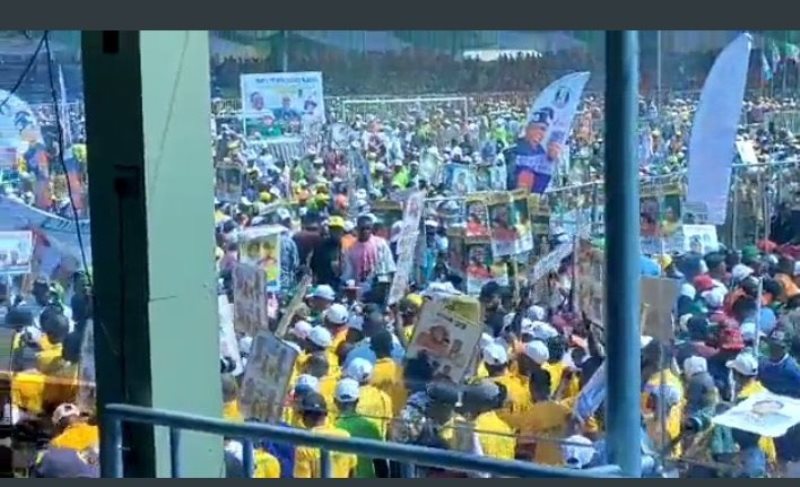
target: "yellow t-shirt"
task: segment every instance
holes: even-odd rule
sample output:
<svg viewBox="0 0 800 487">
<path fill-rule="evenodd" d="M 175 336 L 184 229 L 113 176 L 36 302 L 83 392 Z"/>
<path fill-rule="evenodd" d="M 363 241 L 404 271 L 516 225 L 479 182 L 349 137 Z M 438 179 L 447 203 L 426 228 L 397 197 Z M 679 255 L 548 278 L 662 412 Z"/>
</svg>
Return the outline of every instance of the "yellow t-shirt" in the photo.
<svg viewBox="0 0 800 487">
<path fill-rule="evenodd" d="M 381 435 L 385 440 L 387 434 L 389 423 L 393 417 L 393 407 L 391 397 L 383 391 L 372 385 L 367 384 L 360 387 L 360 397 L 355 411 L 376 425 Z"/>
<path fill-rule="evenodd" d="M 555 401 L 541 401 L 533 404 L 527 413 L 520 435 L 527 438 L 520 438 L 519 443 L 525 445 L 535 445 L 533 457 L 533 462 L 545 465 L 558 466 L 563 465 L 563 457 L 559 441 L 564 438 L 571 411 L 564 403 Z M 535 440 L 529 437 L 535 437 L 540 438 Z M 546 441 L 551 439 L 556 441 Z"/>
<path fill-rule="evenodd" d="M 54 345 L 50 345 L 48 349 L 44 349 L 36 354 L 37 369 L 46 374 L 50 373 L 59 368 L 62 355 L 62 344 L 56 344 Z"/>
<path fill-rule="evenodd" d="M 294 478 L 321 478 L 322 475 L 319 449 L 303 446 L 299 446 L 295 452 Z M 357 460 L 356 455 L 338 452 L 330 452 L 331 472 L 332 478 L 349 478 L 352 470 L 356 468 Z M 317 434 L 337 437 L 350 438 L 350 433 L 333 426 L 325 425 L 312 428 L 310 431 Z"/>
<path fill-rule="evenodd" d="M 392 417 L 396 416 L 405 405 L 407 397 L 407 392 L 403 381 L 401 368 L 392 358 L 382 358 L 377 360 L 374 366 L 370 383 L 387 394 L 391 398 L 393 410 Z"/>
<path fill-rule="evenodd" d="M 57 436 L 50 441 L 50 446 L 54 448 L 70 449 L 78 451 L 83 451 L 90 448 L 96 448 L 99 444 L 99 431 L 97 426 L 86 424 L 88 423 L 77 423 L 70 426 Z"/>
<path fill-rule="evenodd" d="M 238 400 L 232 400 L 234 401 L 225 402 L 223 405 L 223 409 L 222 414 L 224 419 L 228 421 L 239 422 L 243 422 L 244 419 L 240 411 L 239 406 Z"/>
<path fill-rule="evenodd" d="M 11 395 L 12 405 L 31 414 L 39 414 L 43 412 L 43 400 L 46 381 L 46 376 L 35 370 L 29 370 L 14 374 L 12 378 L 11 389 Z"/>
<path fill-rule="evenodd" d="M 337 408 L 334 400 L 335 396 L 335 390 L 341 374 L 337 367 L 337 370 L 332 375 L 331 373 L 319 379 L 319 393 L 324 397 L 327 408 L 328 416 L 333 423 L 335 419 L 338 415 L 338 408 Z"/>
<path fill-rule="evenodd" d="M 253 478 L 262 478 L 275 479 L 280 478 L 281 472 L 280 463 L 276 457 L 261 449 L 257 449 L 254 453 L 254 471 Z"/>
<path fill-rule="evenodd" d="M 525 419 L 527 412 L 533 404 L 528 385 L 529 380 L 522 375 L 506 372 L 504 375 L 492 378 L 496 383 L 501 384 L 507 389 L 507 397 L 503 407 L 498 412 L 498 416 L 515 431 L 520 431 L 523 427 L 522 423 Z"/>
<path fill-rule="evenodd" d="M 555 394 L 559 387 L 565 370 L 566 369 L 566 365 L 560 362 L 553 363 L 549 362 L 542 365 L 542 369 L 548 371 L 550 375 L 551 383 L 551 389 L 550 393 Z"/>
<path fill-rule="evenodd" d="M 516 438 L 514 437 L 512 428 L 493 411 L 489 411 L 478 416 L 475 420 L 475 428 L 484 456 L 497 459 L 508 460 L 513 460 L 515 457 L 516 445 Z"/>
<path fill-rule="evenodd" d="M 42 399 L 44 406 L 50 405 L 57 406 L 63 403 L 75 403 L 79 389 L 79 383 L 78 379 L 79 369 L 77 364 L 73 364 L 59 360 L 60 366 L 58 369 L 51 372 L 46 376 Z M 92 387 L 88 383 L 86 387 Z"/>
</svg>

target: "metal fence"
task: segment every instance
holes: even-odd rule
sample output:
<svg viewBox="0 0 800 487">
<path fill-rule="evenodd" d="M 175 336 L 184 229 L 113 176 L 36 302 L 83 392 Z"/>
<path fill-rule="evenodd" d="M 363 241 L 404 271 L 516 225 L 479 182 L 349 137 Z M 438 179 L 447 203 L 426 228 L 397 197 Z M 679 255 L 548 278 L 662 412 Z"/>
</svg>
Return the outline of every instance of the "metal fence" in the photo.
<svg viewBox="0 0 800 487">
<path fill-rule="evenodd" d="M 122 423 L 134 423 L 165 427 L 169 430 L 171 478 L 181 478 L 183 471 L 180 452 L 182 440 L 182 432 L 186 430 L 218 435 L 242 441 L 244 473 L 248 477 L 252 477 L 254 470 L 254 443 L 262 440 L 320 449 L 321 467 L 322 476 L 327 478 L 331 475 L 330 452 L 335 451 L 396 461 L 401 463 L 471 472 L 478 472 L 499 477 L 550 478 L 611 478 L 623 476 L 619 467 L 614 465 L 582 470 L 543 466 L 521 461 L 505 461 L 454 451 L 356 438 L 341 438 L 319 435 L 304 430 L 258 423 L 236 423 L 186 413 L 154 409 L 122 404 L 111 404 L 106 407 L 100 417 L 101 425 L 101 460 L 102 476 L 108 478 L 124 478 Z"/>
</svg>

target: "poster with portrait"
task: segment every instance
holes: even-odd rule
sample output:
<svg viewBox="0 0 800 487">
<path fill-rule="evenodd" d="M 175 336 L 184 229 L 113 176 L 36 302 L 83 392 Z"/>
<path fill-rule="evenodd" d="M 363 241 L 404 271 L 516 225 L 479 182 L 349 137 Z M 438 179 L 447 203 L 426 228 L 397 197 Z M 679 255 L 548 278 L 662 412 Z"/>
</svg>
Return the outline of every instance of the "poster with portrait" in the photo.
<svg viewBox="0 0 800 487">
<path fill-rule="evenodd" d="M 493 193 L 489 195 L 487 204 L 490 226 L 490 234 L 494 259 L 530 251 L 533 247 L 533 239 L 527 197 L 523 191 L 511 193 Z"/>
<path fill-rule="evenodd" d="M 401 300 L 407 289 L 413 267 L 416 248 L 420 231 L 420 221 L 424 207 L 425 191 L 415 191 L 408 199 L 405 205 L 399 239 L 397 246 L 397 271 L 394 275 L 387 299 L 387 304 L 391 305 Z"/>
<path fill-rule="evenodd" d="M 375 201 L 371 205 L 371 212 L 378 220 L 375 225 L 374 230 L 374 234 L 389 241 L 392 226 L 394 222 L 401 221 L 403 217 L 403 207 L 401 202 L 388 199 Z"/>
<path fill-rule="evenodd" d="M 322 72 L 288 72 L 286 73 L 256 73 L 244 74 L 240 75 L 242 115 L 247 119 L 263 119 L 270 116 L 279 124 L 295 123 L 299 124 L 304 121 L 315 123 L 325 123 L 325 111 Z"/>
<path fill-rule="evenodd" d="M 261 328 L 266 328 L 268 324 L 267 301 L 265 286 L 265 274 L 261 268 L 250 263 L 236 262 L 232 268 L 234 302 L 233 313 L 234 327 L 237 332 L 251 336 L 255 335 Z"/>
<path fill-rule="evenodd" d="M 266 226 L 252 227 L 245 230 L 240 234 L 240 241 L 239 258 L 241 262 L 259 267 L 263 270 L 266 278 L 265 289 L 272 292 L 280 291 L 281 268 L 280 264 L 281 234 L 287 230 L 283 227 L 278 225 L 268 225 Z"/>
<path fill-rule="evenodd" d="M 467 261 L 466 270 L 467 294 L 476 296 L 479 295 L 483 286 L 491 282 L 495 282 L 502 286 L 509 286 L 508 266 L 504 260 L 495 260 L 492 256 L 491 245 L 487 243 L 472 243 L 466 245 L 466 253 Z"/>
<path fill-rule="evenodd" d="M 476 176 L 472 167 L 464 164 L 452 163 L 445 165 L 443 175 L 445 188 L 455 195 L 465 195 L 475 191 L 477 186 Z"/>
<path fill-rule="evenodd" d="M 415 358 L 424 351 L 432 362 L 435 368 L 434 376 L 445 377 L 458 384 L 464 379 L 482 332 L 480 324 L 480 305 L 476 299 L 468 296 L 448 296 L 440 295 L 425 303 L 422 309 L 419 321 L 415 329 L 406 353 L 406 359 Z"/>
<path fill-rule="evenodd" d="M 692 252 L 704 255 L 710 252 L 714 252 L 719 250 L 719 243 L 717 233 L 717 229 L 715 225 L 684 224 L 682 227 L 683 252 Z"/>
<path fill-rule="evenodd" d="M 766 391 L 752 396 L 724 412 L 712 418 L 712 423 L 718 425 L 749 432 L 763 437 L 776 438 L 785 435 L 788 430 L 800 422 L 800 400 L 771 393 Z"/>
<path fill-rule="evenodd" d="M 661 184 L 649 182 L 641 183 L 640 202 L 640 213 L 641 219 L 640 230 L 642 238 L 668 238 L 675 234 L 680 228 L 682 215 L 681 210 L 682 188 L 679 183 L 669 183 Z"/>
<path fill-rule="evenodd" d="M 215 196 L 222 202 L 238 204 L 241 200 L 244 180 L 243 167 L 239 164 L 227 160 L 218 164 L 215 169 Z"/>
<path fill-rule="evenodd" d="M 550 84 L 535 99 L 528 114 L 523 137 L 517 141 L 514 151 L 514 188 L 524 189 L 534 193 L 541 194 L 545 192 L 562 159 L 564 147 L 570 134 L 571 126 L 581 99 L 584 88 L 590 76 L 589 72 L 580 72 L 567 75 Z"/>
<path fill-rule="evenodd" d="M 579 312 L 585 313 L 588 319 L 597 324 L 604 325 L 604 312 L 605 256 L 602 250 L 592 245 L 590 241 L 582 239 L 578 242 L 576 272 L 577 289 L 577 307 Z"/>
<path fill-rule="evenodd" d="M 465 236 L 468 238 L 490 238 L 489 219 L 487 205 L 485 199 L 479 196 L 471 196 L 466 199 L 465 203 L 467 218 L 466 231 Z"/>
<path fill-rule="evenodd" d="M 254 339 L 242 382 L 240 397 L 240 402 L 242 413 L 245 417 L 255 418 L 262 422 L 274 423 L 281 418 L 291 375 L 286 371 L 292 371 L 297 357 L 297 351 L 266 329 L 259 331 Z"/>
<path fill-rule="evenodd" d="M 543 197 L 540 195 L 531 194 L 528 198 L 528 209 L 531 221 L 531 230 L 533 235 L 536 236 L 542 235 L 546 236 L 550 235 L 550 230 L 551 212 L 549 207 Z"/>
<path fill-rule="evenodd" d="M 460 228 L 450 228 L 447 232 L 448 243 L 447 254 L 447 263 L 451 272 L 462 278 L 465 278 L 466 268 L 466 242 L 464 229 Z"/>
<path fill-rule="evenodd" d="M 31 272 L 31 266 L 34 248 L 33 243 L 33 235 L 31 231 L 0 231 L 0 275 L 11 275 L 26 274 Z"/>
</svg>

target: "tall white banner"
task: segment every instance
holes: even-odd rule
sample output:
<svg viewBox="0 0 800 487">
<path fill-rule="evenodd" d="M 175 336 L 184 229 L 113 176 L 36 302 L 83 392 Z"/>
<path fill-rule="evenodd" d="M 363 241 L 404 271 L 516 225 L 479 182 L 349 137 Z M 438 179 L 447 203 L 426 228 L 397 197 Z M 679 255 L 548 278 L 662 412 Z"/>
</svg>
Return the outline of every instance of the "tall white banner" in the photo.
<svg viewBox="0 0 800 487">
<path fill-rule="evenodd" d="M 567 75 L 550 84 L 535 98 L 530 109 L 524 135 L 517 143 L 515 151 L 514 189 L 522 188 L 537 194 L 544 193 L 559 163 L 563 160 L 567 139 L 581 99 L 584 88 L 590 77 L 590 72 L 580 72 Z"/>
<path fill-rule="evenodd" d="M 419 223 L 421 219 L 424 202 L 425 192 L 419 191 L 412 194 L 407 201 L 402 222 L 402 228 L 398 245 L 398 254 L 397 271 L 394 276 L 389 292 L 387 304 L 391 305 L 399 301 L 405 293 L 414 264 L 414 251 L 419 235 Z"/>
<path fill-rule="evenodd" d="M 737 128 L 741 116 L 751 48 L 751 37 L 745 32 L 731 42 L 717 57 L 706 80 L 702 91 L 692 127 L 689 149 L 687 203 L 688 210 L 705 215 L 706 223 L 721 224 L 725 222 Z"/>
</svg>

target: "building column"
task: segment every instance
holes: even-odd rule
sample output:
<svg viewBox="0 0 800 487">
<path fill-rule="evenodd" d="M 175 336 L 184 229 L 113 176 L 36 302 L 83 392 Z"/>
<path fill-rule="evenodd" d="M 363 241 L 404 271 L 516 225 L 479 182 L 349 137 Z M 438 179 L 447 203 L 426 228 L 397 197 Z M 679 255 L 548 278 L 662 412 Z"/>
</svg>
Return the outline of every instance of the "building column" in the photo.
<svg viewBox="0 0 800 487">
<path fill-rule="evenodd" d="M 82 33 L 82 47 L 92 231 L 93 281 L 96 301 L 94 331 L 99 415 L 108 403 L 123 403 L 220 417 L 222 404 L 220 381 L 216 278 L 213 263 L 213 171 L 210 146 L 210 93 L 208 31 L 97 31 Z M 167 431 L 136 425 L 124 429 L 126 477 L 168 477 L 170 465 Z M 184 475 L 192 477 L 221 477 L 223 470 L 221 438 L 187 432 L 183 438 L 181 456 Z"/>
</svg>

